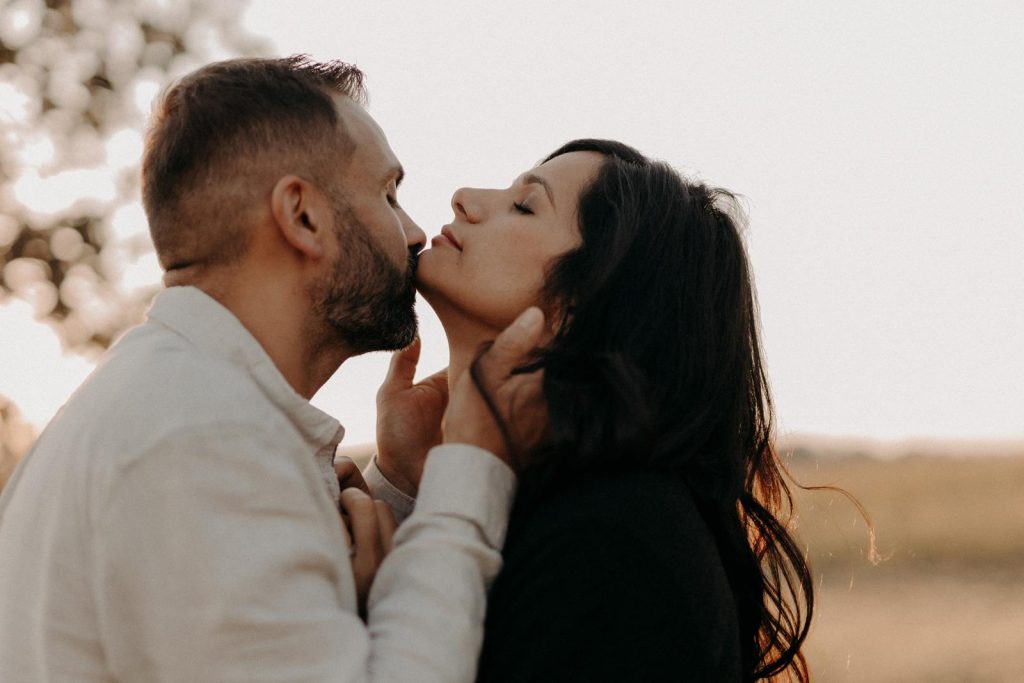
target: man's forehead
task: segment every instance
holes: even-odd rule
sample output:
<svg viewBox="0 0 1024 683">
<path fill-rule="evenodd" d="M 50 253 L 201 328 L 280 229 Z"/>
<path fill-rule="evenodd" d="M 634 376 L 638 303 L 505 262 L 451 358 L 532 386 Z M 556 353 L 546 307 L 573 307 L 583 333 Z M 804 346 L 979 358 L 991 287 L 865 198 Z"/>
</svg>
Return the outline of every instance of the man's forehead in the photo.
<svg viewBox="0 0 1024 683">
<path fill-rule="evenodd" d="M 383 173 L 400 167 L 398 159 L 389 144 L 383 130 L 363 107 L 346 96 L 336 95 L 335 100 L 349 137 L 356 147 L 354 156 L 381 168 Z"/>
</svg>

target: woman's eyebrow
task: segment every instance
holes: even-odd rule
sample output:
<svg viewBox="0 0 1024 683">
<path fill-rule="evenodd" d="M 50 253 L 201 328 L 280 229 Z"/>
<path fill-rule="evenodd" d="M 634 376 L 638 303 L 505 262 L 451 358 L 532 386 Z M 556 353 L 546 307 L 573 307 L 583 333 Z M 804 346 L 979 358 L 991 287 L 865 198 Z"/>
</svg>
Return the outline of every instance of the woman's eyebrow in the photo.
<svg viewBox="0 0 1024 683">
<path fill-rule="evenodd" d="M 528 173 L 523 176 L 523 184 L 538 184 L 542 186 L 552 206 L 555 207 L 555 202 L 550 184 L 542 177 L 534 173 Z"/>
</svg>

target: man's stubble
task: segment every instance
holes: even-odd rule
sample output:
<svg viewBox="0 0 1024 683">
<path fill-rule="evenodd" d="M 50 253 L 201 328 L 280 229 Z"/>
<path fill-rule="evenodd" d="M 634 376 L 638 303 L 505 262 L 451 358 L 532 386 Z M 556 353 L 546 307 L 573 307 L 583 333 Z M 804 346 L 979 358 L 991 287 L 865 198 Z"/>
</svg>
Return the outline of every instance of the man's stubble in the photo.
<svg viewBox="0 0 1024 683">
<path fill-rule="evenodd" d="M 334 216 L 338 242 L 344 256 L 340 257 L 332 270 L 312 285 L 311 294 L 316 313 L 331 333 L 353 353 L 400 349 L 409 345 L 415 337 L 417 326 L 414 283 L 417 257 L 410 252 L 406 270 L 403 274 L 377 243 L 367 226 L 358 219 L 344 200 L 334 198 Z"/>
</svg>

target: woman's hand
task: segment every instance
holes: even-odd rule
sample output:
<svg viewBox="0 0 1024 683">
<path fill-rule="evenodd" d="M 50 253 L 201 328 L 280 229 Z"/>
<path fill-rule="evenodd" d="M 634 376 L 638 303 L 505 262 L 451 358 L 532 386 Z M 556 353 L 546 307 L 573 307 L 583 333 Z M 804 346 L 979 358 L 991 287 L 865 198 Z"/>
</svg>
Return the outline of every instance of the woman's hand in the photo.
<svg viewBox="0 0 1024 683">
<path fill-rule="evenodd" d="M 416 497 L 428 450 L 442 441 L 441 423 L 448 401 L 448 384 L 447 369 L 442 370 L 413 385 L 413 381 L 420 354 L 421 344 L 418 336 L 410 346 L 393 354 L 387 375 L 377 394 L 377 464 L 382 474 L 394 485 L 408 495 Z"/>
<path fill-rule="evenodd" d="M 367 614 L 367 599 L 378 568 L 392 547 L 394 533 L 397 525 L 391 511 L 385 503 L 374 500 L 359 488 L 351 487 L 342 490 L 340 501 L 342 531 L 348 543 L 357 593 L 359 614 L 365 621 Z"/>
<path fill-rule="evenodd" d="M 359 489 L 368 495 L 372 494 L 361 472 L 353 459 L 347 456 L 339 456 L 335 459 L 334 466 L 335 471 L 338 481 L 340 491 L 352 487 Z"/>
</svg>

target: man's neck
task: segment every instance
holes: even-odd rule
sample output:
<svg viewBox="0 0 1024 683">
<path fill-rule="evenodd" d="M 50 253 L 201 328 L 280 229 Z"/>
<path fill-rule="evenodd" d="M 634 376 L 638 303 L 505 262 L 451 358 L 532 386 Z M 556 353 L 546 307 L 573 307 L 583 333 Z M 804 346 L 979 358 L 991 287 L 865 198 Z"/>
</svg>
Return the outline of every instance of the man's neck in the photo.
<svg viewBox="0 0 1024 683">
<path fill-rule="evenodd" d="M 243 287 L 222 288 L 197 286 L 230 310 L 261 345 L 276 367 L 293 389 L 308 401 L 352 354 L 345 346 L 337 342 L 326 326 L 312 320 L 309 304 L 301 300 L 292 287 L 283 286 L 269 277 L 258 282 L 248 283 Z"/>
</svg>

